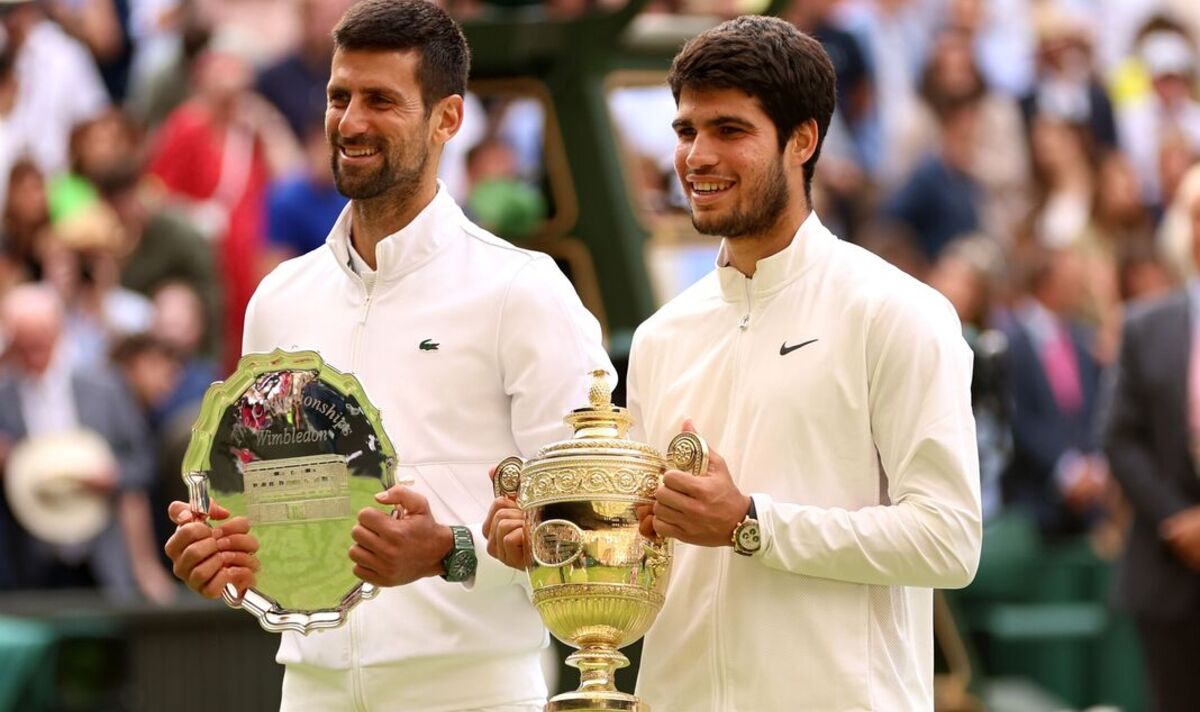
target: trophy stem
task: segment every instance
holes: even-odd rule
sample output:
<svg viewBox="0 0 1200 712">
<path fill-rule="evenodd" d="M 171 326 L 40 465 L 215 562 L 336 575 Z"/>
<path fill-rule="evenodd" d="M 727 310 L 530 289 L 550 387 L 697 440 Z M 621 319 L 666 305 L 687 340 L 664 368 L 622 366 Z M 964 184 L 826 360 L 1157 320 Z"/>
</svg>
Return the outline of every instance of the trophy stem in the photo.
<svg viewBox="0 0 1200 712">
<path fill-rule="evenodd" d="M 649 707 L 632 695 L 620 692 L 614 685 L 615 670 L 629 665 L 628 659 L 611 644 L 585 645 L 566 659 L 566 663 L 581 670 L 581 683 L 577 691 L 557 695 L 551 699 L 544 708 L 544 712 L 650 712 Z"/>
<path fill-rule="evenodd" d="M 581 680 L 578 692 L 615 692 L 615 670 L 629 666 L 629 659 L 613 646 L 600 644 L 585 646 L 566 658 L 566 663 L 580 670 Z"/>
</svg>

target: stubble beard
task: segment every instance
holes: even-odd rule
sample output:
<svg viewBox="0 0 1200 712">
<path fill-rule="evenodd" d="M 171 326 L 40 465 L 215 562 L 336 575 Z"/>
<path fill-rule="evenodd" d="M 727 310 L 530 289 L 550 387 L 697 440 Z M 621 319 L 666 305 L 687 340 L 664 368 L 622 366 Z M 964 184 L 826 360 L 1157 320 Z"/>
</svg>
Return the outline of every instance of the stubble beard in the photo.
<svg viewBox="0 0 1200 712">
<path fill-rule="evenodd" d="M 692 224 L 698 233 L 732 239 L 764 234 L 774 226 L 786 208 L 790 200 L 790 193 L 783 167 L 782 156 L 772 166 L 768 173 L 764 178 L 760 194 L 749 196 L 748 202 L 751 207 L 752 213 L 735 209 L 722 216 L 705 217 L 692 210 Z"/>
<path fill-rule="evenodd" d="M 429 147 L 423 144 L 418 144 L 418 154 L 413 161 L 405 161 L 394 152 L 379 151 L 382 158 L 381 165 L 371 173 L 357 177 L 353 177 L 343 174 L 339 162 L 340 148 L 335 144 L 331 153 L 331 166 L 336 189 L 344 196 L 353 200 L 364 201 L 385 196 L 399 204 L 403 203 L 414 196 L 429 159 Z"/>
</svg>

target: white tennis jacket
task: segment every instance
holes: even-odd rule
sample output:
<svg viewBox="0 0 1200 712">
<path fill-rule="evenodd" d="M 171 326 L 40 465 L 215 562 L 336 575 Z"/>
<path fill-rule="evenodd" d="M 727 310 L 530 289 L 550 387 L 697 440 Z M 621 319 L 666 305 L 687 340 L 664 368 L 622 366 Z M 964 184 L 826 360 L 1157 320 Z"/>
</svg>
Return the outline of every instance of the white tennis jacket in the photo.
<svg viewBox="0 0 1200 712">
<path fill-rule="evenodd" d="M 596 319 L 583 307 L 570 284 L 548 256 L 516 248 L 470 223 L 442 185 L 436 197 L 408 226 L 378 244 L 376 281 L 370 295 L 349 264 L 350 207 L 340 215 L 324 247 L 282 264 L 264 279 L 251 301 L 246 316 L 244 352 L 313 349 L 335 368 L 355 374 L 378 409 L 397 452 L 401 476 L 412 476 L 439 523 L 470 525 L 473 531 L 480 565 L 471 587 L 430 577 L 406 586 L 386 589 L 351 612 L 347 626 L 308 635 L 284 633 L 277 658 L 280 663 L 343 670 L 389 665 L 395 694 L 385 709 L 428 712 L 477 708 L 544 697 L 546 691 L 538 658 L 547 636 L 522 584 L 525 576 L 488 556 L 480 525 L 493 498 L 488 470 L 506 455 L 534 456 L 540 446 L 572 435 L 562 416 L 585 404 L 591 369 L 611 369 Z"/>
<path fill-rule="evenodd" d="M 931 711 L 933 694 L 932 588 L 966 586 L 977 568 L 981 539 L 978 463 L 970 394 L 972 357 L 953 309 L 940 295 L 871 254 L 832 235 L 813 214 L 805 221 L 788 248 L 759 262 L 751 280 L 730 266 L 719 267 L 644 323 L 635 334 L 628 380 L 630 410 L 650 443 L 666 443 L 688 417 L 715 450 L 724 456 L 740 489 L 753 497 L 766 542 L 753 559 L 738 555 L 731 549 L 678 545 L 664 609 L 646 638 L 637 691 L 658 712 Z"/>
</svg>

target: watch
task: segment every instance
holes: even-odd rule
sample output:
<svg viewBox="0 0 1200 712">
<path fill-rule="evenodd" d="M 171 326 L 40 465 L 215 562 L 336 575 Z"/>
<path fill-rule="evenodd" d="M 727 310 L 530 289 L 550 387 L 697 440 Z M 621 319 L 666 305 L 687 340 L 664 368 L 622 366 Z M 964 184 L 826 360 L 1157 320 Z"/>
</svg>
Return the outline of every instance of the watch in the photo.
<svg viewBox="0 0 1200 712">
<path fill-rule="evenodd" d="M 441 577 L 450 582 L 463 582 L 468 580 L 475 574 L 478 562 L 472 535 L 470 529 L 464 526 L 456 525 L 449 525 L 453 536 L 453 546 L 442 562 L 445 572 Z"/>
<path fill-rule="evenodd" d="M 753 556 L 760 551 L 762 544 L 762 539 L 754 501 L 753 498 L 746 516 L 734 529 L 731 536 L 732 545 L 736 553 L 743 556 Z"/>
</svg>

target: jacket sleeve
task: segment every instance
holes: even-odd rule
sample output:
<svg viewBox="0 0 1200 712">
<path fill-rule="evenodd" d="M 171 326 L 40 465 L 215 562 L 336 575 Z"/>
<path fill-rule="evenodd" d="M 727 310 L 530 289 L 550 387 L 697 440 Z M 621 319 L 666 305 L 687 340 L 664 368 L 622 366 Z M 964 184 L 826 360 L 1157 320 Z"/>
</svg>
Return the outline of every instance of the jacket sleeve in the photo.
<svg viewBox="0 0 1200 712">
<path fill-rule="evenodd" d="M 512 436 L 522 458 L 532 458 L 545 444 L 570 437 L 571 432 L 562 419 L 568 412 L 586 405 L 591 371 L 600 369 L 616 373 L 602 345 L 599 323 L 583 306 L 569 282 L 549 257 L 537 256 L 516 273 L 501 308 L 496 345 L 504 388 L 510 399 Z M 476 544 L 478 567 L 471 588 L 483 590 L 527 579 L 488 555 L 480 523 L 471 527 Z"/>
<path fill-rule="evenodd" d="M 865 584 L 956 588 L 969 584 L 977 568 L 982 537 L 977 446 L 970 397 L 972 353 L 963 339 L 957 318 L 946 301 L 923 290 L 902 289 L 891 292 L 865 321 L 865 360 L 871 428 L 881 468 L 881 504 L 852 510 L 773 501 L 767 494 L 753 494 L 764 540 L 761 558 L 765 566 L 808 576 Z"/>
<path fill-rule="evenodd" d="M 615 371 L 603 347 L 599 323 L 583 306 L 569 282 L 549 257 L 537 256 L 516 274 L 503 304 L 497 337 L 497 351 L 505 390 L 511 401 L 512 434 L 522 457 L 533 457 L 542 446 L 572 435 L 562 418 L 572 410 L 586 406 L 592 370 Z"/>
<path fill-rule="evenodd" d="M 1157 527 L 1165 518 L 1192 505 L 1188 498 L 1159 474 L 1151 448 L 1151 404 L 1142 379 L 1142 368 L 1137 348 L 1143 341 L 1136 333 L 1138 322 L 1136 317 L 1126 321 L 1112 387 L 1111 396 L 1102 428 L 1105 453 L 1108 459 L 1111 472 L 1139 515 Z"/>
</svg>

